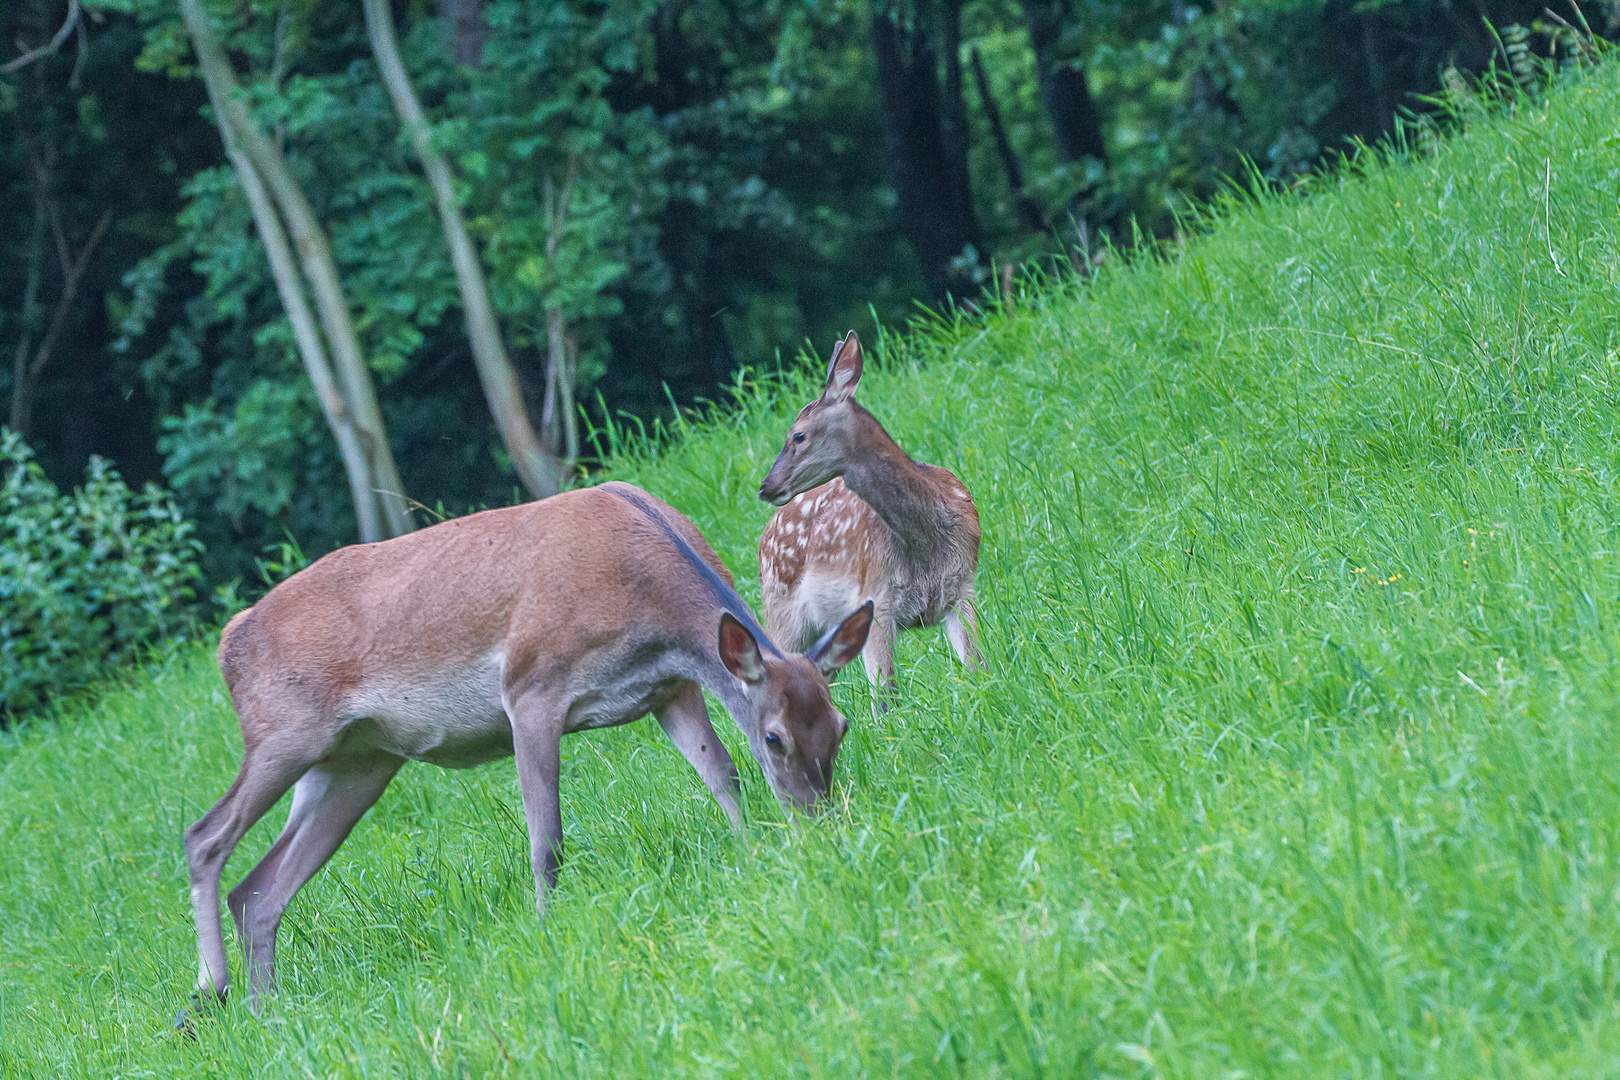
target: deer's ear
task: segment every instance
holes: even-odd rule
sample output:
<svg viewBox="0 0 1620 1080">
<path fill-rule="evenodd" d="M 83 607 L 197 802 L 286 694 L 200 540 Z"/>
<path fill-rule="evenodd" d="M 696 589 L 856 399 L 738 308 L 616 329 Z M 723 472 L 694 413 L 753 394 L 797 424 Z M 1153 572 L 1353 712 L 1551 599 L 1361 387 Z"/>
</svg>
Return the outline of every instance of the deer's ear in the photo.
<svg viewBox="0 0 1620 1080">
<path fill-rule="evenodd" d="M 874 602 L 869 600 L 837 626 L 826 633 L 805 655 L 821 672 L 828 679 L 859 655 L 867 639 L 874 617 Z"/>
<path fill-rule="evenodd" d="M 755 636 L 737 619 L 729 613 L 722 613 L 719 626 L 718 641 L 718 651 L 723 664 L 731 674 L 749 685 L 756 685 L 765 678 L 766 670 Z"/>
<path fill-rule="evenodd" d="M 851 330 L 835 348 L 830 363 L 822 400 L 831 403 L 838 403 L 846 401 L 853 396 L 860 380 L 864 362 L 863 352 L 855 331 Z"/>
</svg>

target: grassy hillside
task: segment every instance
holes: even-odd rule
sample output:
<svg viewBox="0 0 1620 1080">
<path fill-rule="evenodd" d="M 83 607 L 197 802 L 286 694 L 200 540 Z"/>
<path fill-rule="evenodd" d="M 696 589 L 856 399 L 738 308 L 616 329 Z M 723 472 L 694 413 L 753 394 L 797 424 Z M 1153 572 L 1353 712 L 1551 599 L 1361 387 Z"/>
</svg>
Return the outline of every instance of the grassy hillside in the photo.
<svg viewBox="0 0 1620 1080">
<path fill-rule="evenodd" d="M 1599 1076 L 1620 1060 L 1620 554 L 1616 554 L 1620 203 L 1620 73 L 1610 67 L 1519 111 L 1479 121 L 1455 144 L 1244 211 L 1169 262 L 1019 299 L 1008 315 L 889 342 L 860 395 L 914 455 L 955 468 L 976 493 L 987 531 L 980 585 L 989 676 L 963 676 L 938 631 L 907 634 L 901 649 L 902 708 L 873 724 L 859 673 L 836 691 L 854 726 L 841 758 L 838 812 L 797 833 L 783 827 L 734 728 L 721 718 L 756 818 L 742 842 L 652 723 L 571 738 L 563 762 L 569 852 L 552 915 L 537 921 L 511 763 L 460 773 L 410 767 L 288 914 L 280 958 L 283 992 L 260 1020 L 237 1004 L 190 1043 L 168 1031 L 195 971 L 180 833 L 228 784 L 241 751 L 235 721 L 204 649 L 187 652 L 90 707 L 36 726 L 0 747 L 0 1064 L 5 1076 L 744 1076 Z M 756 596 L 752 545 L 769 512 L 753 495 L 803 390 L 766 390 L 665 457 L 627 458 L 619 470 L 689 513 Z M 253 832 L 231 864 L 233 883 L 272 840 L 280 810 Z"/>
</svg>

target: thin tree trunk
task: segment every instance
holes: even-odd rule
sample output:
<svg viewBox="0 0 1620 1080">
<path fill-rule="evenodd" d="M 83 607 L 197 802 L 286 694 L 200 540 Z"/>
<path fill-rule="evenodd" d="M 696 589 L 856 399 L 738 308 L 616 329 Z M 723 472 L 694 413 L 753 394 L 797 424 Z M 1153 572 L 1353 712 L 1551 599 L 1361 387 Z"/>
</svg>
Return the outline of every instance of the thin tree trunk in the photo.
<svg viewBox="0 0 1620 1080">
<path fill-rule="evenodd" d="M 571 330 L 566 336 L 566 361 L 564 391 L 562 395 L 564 438 L 562 451 L 567 468 L 573 469 L 577 463 L 579 452 L 579 413 L 576 403 L 578 340 Z"/>
<path fill-rule="evenodd" d="M 575 399 L 577 344 L 560 306 L 550 305 L 545 310 L 548 339 L 546 385 L 541 421 L 541 439 L 551 454 L 562 460 L 565 470 L 572 472 L 578 455 L 577 414 Z M 563 184 L 557 189 L 548 176 L 544 189 L 543 207 L 547 233 L 545 248 L 548 266 L 556 264 L 563 229 L 566 225 L 572 188 L 577 178 L 577 161 L 571 161 Z"/>
<path fill-rule="evenodd" d="M 971 64 L 980 99 L 991 128 L 992 136 L 1006 173 L 1012 202 L 1021 222 L 1033 232 L 1045 232 L 1050 230 L 1050 223 L 1039 206 L 1025 191 L 1021 166 L 1006 131 L 998 105 L 993 95 L 978 48 L 971 51 Z"/>
<path fill-rule="evenodd" d="M 577 419 L 574 393 L 577 345 L 559 307 L 548 307 L 546 311 L 548 346 L 548 375 L 542 424 L 547 439 L 567 468 L 571 469 L 577 461 L 578 451 Z"/>
<path fill-rule="evenodd" d="M 12 395 L 10 411 L 10 429 L 26 440 L 31 417 L 30 399 L 31 389 L 28 384 L 29 361 L 32 351 L 32 335 L 38 315 L 38 296 L 43 275 L 46 214 L 42 192 L 36 192 L 36 218 L 32 240 L 28 274 L 21 310 L 21 330 L 14 360 Z"/>
<path fill-rule="evenodd" d="M 49 363 L 64 332 L 89 262 L 111 225 L 111 211 L 104 211 L 77 254 L 72 251 L 57 206 L 51 199 L 52 168 L 55 158 L 54 149 L 49 144 L 42 150 L 25 137 L 24 142 L 33 183 L 36 221 L 33 257 L 22 310 L 24 327 L 15 361 L 9 427 L 25 439 L 31 434 L 33 391 Z M 55 256 L 62 275 L 62 286 L 45 331 L 36 346 L 31 340 L 46 257 L 44 241 L 47 228 L 55 248 Z"/>
<path fill-rule="evenodd" d="M 371 377 L 361 353 L 340 280 L 326 238 L 307 199 L 291 175 L 280 152 L 259 129 L 236 94 L 236 79 L 200 0 L 178 0 L 212 99 L 221 107 L 242 151 L 266 184 L 286 222 L 304 274 L 309 281 L 357 434 L 365 447 L 371 473 L 390 533 L 400 536 L 413 528 L 402 484 L 391 453 Z"/>
<path fill-rule="evenodd" d="M 349 409 L 337 387 L 284 230 L 271 199 L 256 171 L 238 146 L 221 107 L 216 103 L 214 109 L 224 146 L 249 203 L 256 227 L 267 254 L 276 287 L 294 333 L 295 341 L 323 413 L 337 443 L 356 512 L 360 541 L 370 543 L 386 537 L 365 451 Z"/>
<path fill-rule="evenodd" d="M 337 443 L 356 510 L 361 542 L 372 542 L 386 538 L 378 498 L 373 486 L 364 446 L 347 405 L 337 387 L 326 352 L 307 301 L 288 241 L 263 183 L 244 154 L 233 146 L 228 151 L 252 210 L 295 340 L 323 413 Z"/>
<path fill-rule="evenodd" d="M 51 206 L 50 214 L 57 241 L 57 255 L 63 276 L 62 291 L 53 309 L 51 321 L 27 365 L 19 365 L 17 372 L 21 377 L 13 389 L 11 428 L 26 439 L 31 430 L 31 407 L 33 390 L 52 357 L 64 330 L 90 259 L 104 237 L 111 223 L 111 211 L 104 212 L 77 256 L 70 255 L 55 209 Z"/>
<path fill-rule="evenodd" d="M 531 425 L 517 375 L 506 353 L 478 259 L 463 222 L 446 161 L 431 141 L 427 120 L 398 53 L 388 0 L 364 0 L 364 10 L 372 48 L 382 77 L 432 187 L 460 289 L 469 339 L 478 373 L 503 443 L 524 487 L 538 499 L 557 493 L 561 486 L 559 462 L 543 448 Z"/>
</svg>

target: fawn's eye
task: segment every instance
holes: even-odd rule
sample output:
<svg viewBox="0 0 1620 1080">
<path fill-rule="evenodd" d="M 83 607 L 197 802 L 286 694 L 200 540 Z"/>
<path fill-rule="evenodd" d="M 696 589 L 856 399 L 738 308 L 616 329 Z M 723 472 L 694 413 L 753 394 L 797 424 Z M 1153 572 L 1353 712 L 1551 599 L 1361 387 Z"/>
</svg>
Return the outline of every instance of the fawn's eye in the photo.
<svg viewBox="0 0 1620 1080">
<path fill-rule="evenodd" d="M 792 438 L 794 443 L 802 443 L 805 438 L 805 434 L 802 432 L 794 432 Z"/>
<path fill-rule="evenodd" d="M 765 736 L 765 742 L 773 748 L 780 749 L 781 745 L 780 737 L 775 732 L 768 732 Z"/>
</svg>

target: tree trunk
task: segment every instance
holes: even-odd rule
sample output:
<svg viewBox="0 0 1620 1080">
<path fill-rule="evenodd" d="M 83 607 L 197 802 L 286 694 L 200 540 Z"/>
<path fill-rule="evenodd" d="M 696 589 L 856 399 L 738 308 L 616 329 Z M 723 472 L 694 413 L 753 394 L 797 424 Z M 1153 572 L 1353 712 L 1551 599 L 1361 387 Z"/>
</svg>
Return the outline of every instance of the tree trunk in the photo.
<svg viewBox="0 0 1620 1080">
<path fill-rule="evenodd" d="M 58 205 L 51 192 L 56 183 L 56 146 L 47 114 L 49 94 L 43 69 L 37 67 L 21 79 L 18 136 L 33 197 L 34 223 L 28 246 L 28 271 L 21 304 L 19 337 L 14 358 L 8 427 L 26 440 L 31 434 L 33 394 L 65 329 L 85 268 L 111 220 L 105 213 L 77 258 L 71 251 Z M 55 4 L 35 2 L 20 10 L 17 29 L 29 37 L 47 37 L 46 42 L 6 64 L 0 72 L 12 73 L 55 53 L 79 24 L 81 13 L 77 0 L 72 1 L 59 29 L 51 36 Z M 44 313 L 41 296 L 50 257 L 54 253 L 62 278 L 61 291 L 41 334 Z M 40 120 L 38 131 L 30 132 L 28 120 Z M 17 46 L 25 47 L 24 34 L 19 33 Z"/>
<path fill-rule="evenodd" d="M 364 448 L 350 411 L 336 385 L 286 235 L 272 201 L 253 165 L 240 150 L 218 102 L 214 108 L 225 149 L 247 198 L 258 231 L 268 257 L 276 287 L 294 333 L 295 341 L 325 418 L 338 445 L 355 508 L 360 539 L 368 543 L 386 538 Z"/>
<path fill-rule="evenodd" d="M 364 0 L 365 17 L 373 51 L 382 77 L 432 187 L 460 289 L 469 338 L 479 376 L 503 443 L 524 487 L 537 499 L 558 493 L 562 474 L 556 459 L 543 448 L 535 434 L 526 409 L 517 375 L 506 353 L 478 259 L 464 225 L 446 161 L 431 140 L 427 121 L 399 55 L 388 0 Z"/>
<path fill-rule="evenodd" d="M 548 347 L 547 356 L 546 387 L 542 412 L 542 440 L 552 455 L 562 459 L 566 469 L 572 471 L 577 460 L 578 444 L 575 388 L 577 345 L 560 307 L 551 304 L 546 309 Z M 571 162 L 568 175 L 559 190 L 547 178 L 544 194 L 544 211 L 547 233 L 545 249 L 548 267 L 555 265 L 563 230 L 566 224 L 572 187 L 577 177 L 576 163 Z"/>
<path fill-rule="evenodd" d="M 881 107 L 886 165 L 897 197 L 899 222 L 917 254 L 930 287 L 936 298 L 951 293 L 965 295 L 974 288 L 973 282 L 953 266 L 953 261 L 978 239 L 967 176 L 959 58 L 946 66 L 946 101 L 942 102 L 937 51 L 924 19 L 905 21 L 900 12 L 874 4 L 871 27 Z M 944 41 L 955 53 L 959 38 L 957 4 L 949 1 L 943 5 Z"/>
<path fill-rule="evenodd" d="M 307 302 L 290 247 L 269 196 L 251 164 L 236 146 L 228 146 L 229 154 L 251 207 L 255 222 L 267 252 L 277 289 L 289 318 L 300 353 L 324 415 L 338 445 L 355 508 L 362 543 L 385 539 L 377 495 L 373 489 L 364 447 L 350 411 L 336 385 L 325 350 Z"/>
<path fill-rule="evenodd" d="M 438 0 L 437 9 L 439 18 L 445 22 L 451 31 L 452 54 L 456 64 L 467 67 L 479 67 L 482 63 L 484 46 L 489 34 L 489 27 L 483 13 L 483 0 Z"/>
<path fill-rule="evenodd" d="M 1362 16 L 1361 35 L 1367 75 L 1367 90 L 1373 112 L 1371 130 L 1378 132 L 1386 131 L 1394 122 L 1395 106 L 1386 75 L 1380 30 L 1376 11 L 1369 11 Z"/>
<path fill-rule="evenodd" d="M 1060 159 L 1066 162 L 1077 162 L 1089 156 L 1107 164 L 1107 153 L 1100 118 L 1089 89 L 1084 67 L 1077 63 L 1066 63 L 1059 53 L 1064 22 L 1069 13 L 1065 0 L 1023 0 L 1031 45 L 1035 56 L 1040 97 L 1052 125 Z"/>
<path fill-rule="evenodd" d="M 313 290 L 322 325 L 335 362 L 358 437 L 365 448 L 372 479 L 391 535 L 402 535 L 413 528 L 401 481 L 391 454 L 371 377 L 362 355 L 327 239 L 302 191 L 293 178 L 279 150 L 263 135 L 236 94 L 237 81 L 200 0 L 180 0 L 179 5 L 186 23 L 212 100 L 220 107 L 244 155 L 264 181 L 285 220 L 305 276 Z"/>
<path fill-rule="evenodd" d="M 577 344 L 559 307 L 547 307 L 546 314 L 548 345 L 547 381 L 542 418 L 543 438 L 567 470 L 572 470 L 578 458 L 578 426 L 574 391 L 577 359 Z"/>
<path fill-rule="evenodd" d="M 936 9 L 939 21 L 940 55 L 943 65 L 944 84 L 940 110 L 941 142 L 944 151 L 945 191 L 948 202 L 948 213 L 963 223 L 970 236 L 976 238 L 978 234 L 968 163 L 969 135 L 962 75 L 960 20 L 962 0 L 938 0 Z"/>
</svg>

